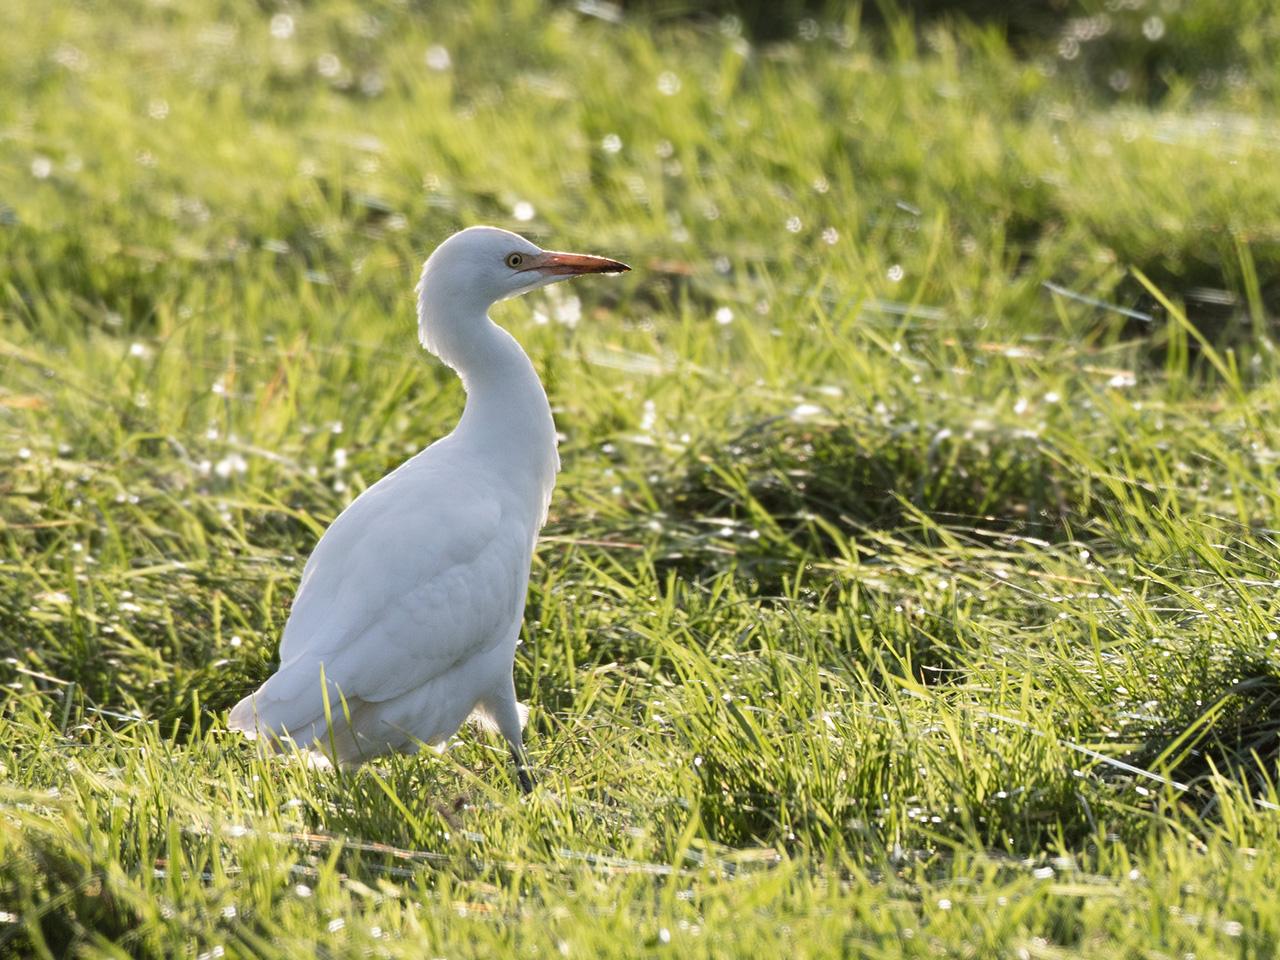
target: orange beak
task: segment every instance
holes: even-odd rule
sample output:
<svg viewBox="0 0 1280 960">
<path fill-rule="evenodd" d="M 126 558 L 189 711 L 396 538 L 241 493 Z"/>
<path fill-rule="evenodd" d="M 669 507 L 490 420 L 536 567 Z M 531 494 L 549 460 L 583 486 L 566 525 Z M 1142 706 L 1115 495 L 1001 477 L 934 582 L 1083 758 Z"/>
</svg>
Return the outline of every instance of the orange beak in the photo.
<svg viewBox="0 0 1280 960">
<path fill-rule="evenodd" d="M 591 255 L 556 252 L 546 252 L 539 255 L 527 258 L 520 272 L 537 271 L 547 275 L 564 276 L 572 276 L 595 273 L 618 273 L 630 271 L 630 266 L 615 260 Z"/>
</svg>

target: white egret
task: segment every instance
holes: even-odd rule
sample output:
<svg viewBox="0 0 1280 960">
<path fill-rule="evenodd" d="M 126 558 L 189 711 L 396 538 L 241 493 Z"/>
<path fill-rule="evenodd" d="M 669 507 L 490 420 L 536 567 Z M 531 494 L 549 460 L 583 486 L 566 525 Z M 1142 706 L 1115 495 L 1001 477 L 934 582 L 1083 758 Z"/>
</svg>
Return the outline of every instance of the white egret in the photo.
<svg viewBox="0 0 1280 960">
<path fill-rule="evenodd" d="M 601 257 L 545 251 L 517 234 L 491 227 L 471 227 L 446 239 L 425 262 L 418 288 L 419 334 L 424 346 L 460 375 L 467 396 L 457 427 L 363 492 L 325 531 L 306 564 L 280 644 L 280 669 L 230 711 L 229 726 L 246 734 L 287 741 L 343 764 L 356 764 L 380 754 L 442 744 L 469 718 L 501 733 L 510 747 L 524 791 L 531 787 L 521 736 L 527 709 L 517 701 L 512 672 L 536 536 L 545 519 L 559 465 L 554 424 L 547 397 L 530 360 L 515 339 L 487 316 L 491 304 L 581 274 L 627 271 L 627 265 Z"/>
</svg>

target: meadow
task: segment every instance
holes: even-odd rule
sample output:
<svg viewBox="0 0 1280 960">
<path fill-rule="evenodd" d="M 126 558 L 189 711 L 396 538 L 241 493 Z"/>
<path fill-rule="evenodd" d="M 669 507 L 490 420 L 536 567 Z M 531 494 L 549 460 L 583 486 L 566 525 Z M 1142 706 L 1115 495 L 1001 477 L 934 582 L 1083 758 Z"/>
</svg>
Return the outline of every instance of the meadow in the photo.
<svg viewBox="0 0 1280 960">
<path fill-rule="evenodd" d="M 1280 301 L 1280 15 L 1270 2 L 1075 2 L 1048 27 L 879 5 L 804 15 L 775 38 L 736 16 L 676 16 L 650 5 L 499 3 L 53 0 L 0 4 L 0 901 L 0 955 L 49 957 L 768 957 L 1268 958 L 1280 953 L 1280 545 L 1280 388 L 1275 319 Z M 226 709 L 268 674 L 302 564 L 323 527 L 363 488 L 454 425 L 462 388 L 416 344 L 411 290 L 423 257 L 452 230 L 475 222 L 501 224 L 549 246 L 621 258 L 633 272 L 555 287 L 494 310 L 534 358 L 557 416 L 563 472 L 535 563 L 515 686 L 533 709 L 526 742 L 542 783 L 523 798 L 497 738 L 465 729 L 449 749 L 342 772 L 261 756 L 223 727 Z"/>
</svg>

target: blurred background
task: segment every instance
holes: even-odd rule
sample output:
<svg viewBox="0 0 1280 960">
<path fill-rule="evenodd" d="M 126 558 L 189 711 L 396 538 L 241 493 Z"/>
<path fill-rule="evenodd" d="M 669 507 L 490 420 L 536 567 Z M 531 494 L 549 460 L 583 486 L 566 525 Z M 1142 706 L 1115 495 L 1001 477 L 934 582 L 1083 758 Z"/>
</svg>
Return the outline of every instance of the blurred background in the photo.
<svg viewBox="0 0 1280 960">
<path fill-rule="evenodd" d="M 494 222 L 541 235 L 614 243 L 703 287 L 730 272 L 798 261 L 862 282 L 925 260 L 1035 258 L 1031 272 L 1148 310 L 1153 305 L 1126 275 L 1133 265 L 1223 324 L 1247 296 L 1273 300 L 1276 235 L 1272 115 L 1277 73 L 1277 9 L 1264 1 L 1117 0 L 1043 3 L 685 4 L 676 2 L 480 3 L 175 3 L 128 0 L 108 8 L 91 2 L 10 5 L 5 21 L 1 251 L 10 265 L 6 313 L 29 317 L 44 301 L 142 328 L 153 325 L 167 277 L 183 283 L 193 263 L 207 279 L 249 259 L 393 295 L 438 238 L 465 222 Z M 1001 298 L 979 283 L 929 277 L 917 291 L 924 301 Z"/>
</svg>

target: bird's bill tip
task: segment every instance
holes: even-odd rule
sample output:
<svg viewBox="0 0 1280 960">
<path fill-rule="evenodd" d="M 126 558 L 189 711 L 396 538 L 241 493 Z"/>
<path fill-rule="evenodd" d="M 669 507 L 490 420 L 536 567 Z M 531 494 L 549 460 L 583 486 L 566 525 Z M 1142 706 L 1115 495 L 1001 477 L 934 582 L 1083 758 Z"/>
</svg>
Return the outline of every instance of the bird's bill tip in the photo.
<svg viewBox="0 0 1280 960">
<path fill-rule="evenodd" d="M 558 276 L 572 276 L 584 274 L 599 273 L 603 274 L 628 272 L 631 268 L 626 264 L 616 260 L 592 255 L 557 252 L 547 252 L 537 257 L 533 258 L 527 269 L 534 269 L 546 274 Z"/>
</svg>

